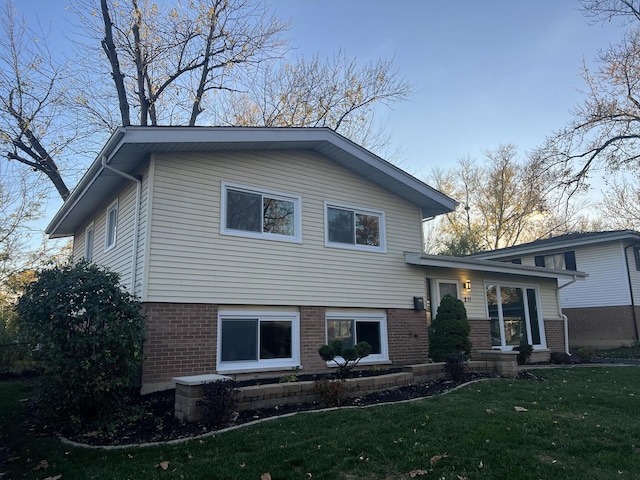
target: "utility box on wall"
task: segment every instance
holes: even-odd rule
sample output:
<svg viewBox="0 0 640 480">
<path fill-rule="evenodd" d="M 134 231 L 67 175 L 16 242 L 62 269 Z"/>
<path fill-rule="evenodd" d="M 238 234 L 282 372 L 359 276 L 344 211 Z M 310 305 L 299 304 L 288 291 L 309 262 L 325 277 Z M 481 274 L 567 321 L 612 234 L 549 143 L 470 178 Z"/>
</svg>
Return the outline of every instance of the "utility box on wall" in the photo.
<svg viewBox="0 0 640 480">
<path fill-rule="evenodd" d="M 414 309 L 418 311 L 423 311 L 425 310 L 424 297 L 414 297 Z"/>
</svg>

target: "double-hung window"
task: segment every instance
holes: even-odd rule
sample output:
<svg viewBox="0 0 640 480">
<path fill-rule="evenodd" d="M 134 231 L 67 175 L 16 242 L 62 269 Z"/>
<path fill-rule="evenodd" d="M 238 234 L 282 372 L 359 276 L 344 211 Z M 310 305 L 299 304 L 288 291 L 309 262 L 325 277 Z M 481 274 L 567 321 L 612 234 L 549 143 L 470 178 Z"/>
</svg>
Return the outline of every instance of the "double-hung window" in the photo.
<svg viewBox="0 0 640 480">
<path fill-rule="evenodd" d="M 118 212 L 118 206 L 117 201 L 109 206 L 106 216 L 105 239 L 105 250 L 108 250 L 114 247 L 116 243 L 117 226 Z"/>
<path fill-rule="evenodd" d="M 538 266 L 561 270 L 577 270 L 575 252 L 573 251 L 568 251 L 550 255 L 542 255 L 534 257 L 535 265 Z"/>
<path fill-rule="evenodd" d="M 384 212 L 329 203 L 325 203 L 325 244 L 330 247 L 347 248 L 382 252 L 386 251 L 385 229 Z"/>
<path fill-rule="evenodd" d="M 247 371 L 292 368 L 300 365 L 299 342 L 299 314 L 292 312 L 269 312 L 231 311 L 218 313 L 218 340 L 217 371 L 234 371 L 238 372 Z"/>
<path fill-rule="evenodd" d="M 365 341 L 371 345 L 371 354 L 363 359 L 360 363 L 364 364 L 368 363 L 385 362 L 389 361 L 387 338 L 386 316 L 381 314 L 327 313 L 326 317 L 327 337 L 327 342 L 340 339 L 345 347 L 351 347 L 360 342 Z"/>
<path fill-rule="evenodd" d="M 222 188 L 222 204 L 221 229 L 223 234 L 296 242 L 301 242 L 301 198 L 297 196 L 223 183 Z"/>
</svg>

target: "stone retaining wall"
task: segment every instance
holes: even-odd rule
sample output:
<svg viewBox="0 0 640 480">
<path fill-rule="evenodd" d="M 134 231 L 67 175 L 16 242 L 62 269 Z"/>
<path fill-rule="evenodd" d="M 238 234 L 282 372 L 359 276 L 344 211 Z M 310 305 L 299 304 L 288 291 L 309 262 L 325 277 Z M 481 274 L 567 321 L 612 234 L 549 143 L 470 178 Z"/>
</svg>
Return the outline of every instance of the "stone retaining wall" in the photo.
<svg viewBox="0 0 640 480">
<path fill-rule="evenodd" d="M 312 392 L 314 382 L 310 381 L 294 382 L 240 387 L 238 397 L 238 410 L 269 408 L 281 405 L 301 404 L 317 402 L 321 399 Z M 404 367 L 402 372 L 369 377 L 347 379 L 345 383 L 345 392 L 347 396 L 353 396 L 396 388 L 417 383 L 423 383 L 446 377 L 445 363 L 429 363 Z M 210 382 L 223 380 L 230 378 L 217 375 L 201 375 L 196 376 L 176 378 L 175 409 L 175 415 L 180 421 L 191 422 L 199 422 L 202 417 L 202 407 L 197 404 L 203 397 L 203 385 Z M 468 366 L 470 371 L 478 373 L 489 373 L 496 372 L 496 361 L 469 361 Z M 510 355 L 503 361 L 507 363 L 514 362 L 513 369 L 507 368 L 509 372 L 516 372 L 515 355 Z"/>
</svg>

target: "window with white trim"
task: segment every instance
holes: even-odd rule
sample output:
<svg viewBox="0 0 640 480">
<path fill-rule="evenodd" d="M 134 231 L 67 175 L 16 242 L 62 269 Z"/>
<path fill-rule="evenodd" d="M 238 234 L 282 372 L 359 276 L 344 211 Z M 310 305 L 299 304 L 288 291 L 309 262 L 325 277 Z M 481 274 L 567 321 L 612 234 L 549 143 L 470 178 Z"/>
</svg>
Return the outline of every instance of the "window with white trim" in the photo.
<svg viewBox="0 0 640 480">
<path fill-rule="evenodd" d="M 328 247 L 349 248 L 373 251 L 386 251 L 384 212 L 329 203 L 325 203 L 325 242 Z"/>
<path fill-rule="evenodd" d="M 218 328 L 217 371 L 247 371 L 291 368 L 300 366 L 299 339 L 299 314 L 291 312 L 287 313 L 269 312 L 231 311 L 218 313 Z"/>
<path fill-rule="evenodd" d="M 336 340 L 341 340 L 345 347 L 351 347 L 360 342 L 365 341 L 370 344 L 372 349 L 370 355 L 362 359 L 361 364 L 383 362 L 389 362 L 387 335 L 386 315 L 380 314 L 326 313 L 327 343 Z"/>
<path fill-rule="evenodd" d="M 105 239 L 105 250 L 108 250 L 114 247 L 116 243 L 117 228 L 118 210 L 118 205 L 116 201 L 108 208 L 106 216 Z"/>
<path fill-rule="evenodd" d="M 546 341 L 540 300 L 538 289 L 534 286 L 493 283 L 486 283 L 485 287 L 488 315 L 490 319 L 490 327 L 493 347 L 505 350 L 511 350 L 519 345 L 522 340 L 537 348 L 546 348 Z"/>
<path fill-rule="evenodd" d="M 94 242 L 94 224 L 92 223 L 85 229 L 84 248 L 84 260 L 88 262 L 92 261 Z"/>
<path fill-rule="evenodd" d="M 297 196 L 223 183 L 222 188 L 222 201 L 221 230 L 223 234 L 297 242 L 301 242 L 301 198 Z"/>
</svg>

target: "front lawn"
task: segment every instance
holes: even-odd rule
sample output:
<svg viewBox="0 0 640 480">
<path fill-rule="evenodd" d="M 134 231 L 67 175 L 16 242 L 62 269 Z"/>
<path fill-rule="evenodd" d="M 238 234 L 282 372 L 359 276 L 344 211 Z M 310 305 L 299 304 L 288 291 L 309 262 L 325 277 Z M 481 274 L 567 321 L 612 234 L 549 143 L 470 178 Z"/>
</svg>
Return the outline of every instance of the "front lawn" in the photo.
<svg viewBox="0 0 640 480">
<path fill-rule="evenodd" d="M 1 442 L 11 449 L 9 462 L 4 465 L 5 478 L 56 479 L 231 479 L 389 479 L 422 478 L 461 480 L 486 479 L 612 479 L 637 478 L 640 471 L 640 369 L 636 367 L 575 367 L 564 369 L 531 370 L 540 380 L 489 380 L 473 384 L 446 395 L 404 404 L 296 415 L 181 444 L 107 451 L 73 448 L 54 438 L 35 435 L 23 427 L 24 403 L 19 401 L 28 395 L 28 383 L 0 383 L 0 416 Z"/>
</svg>

